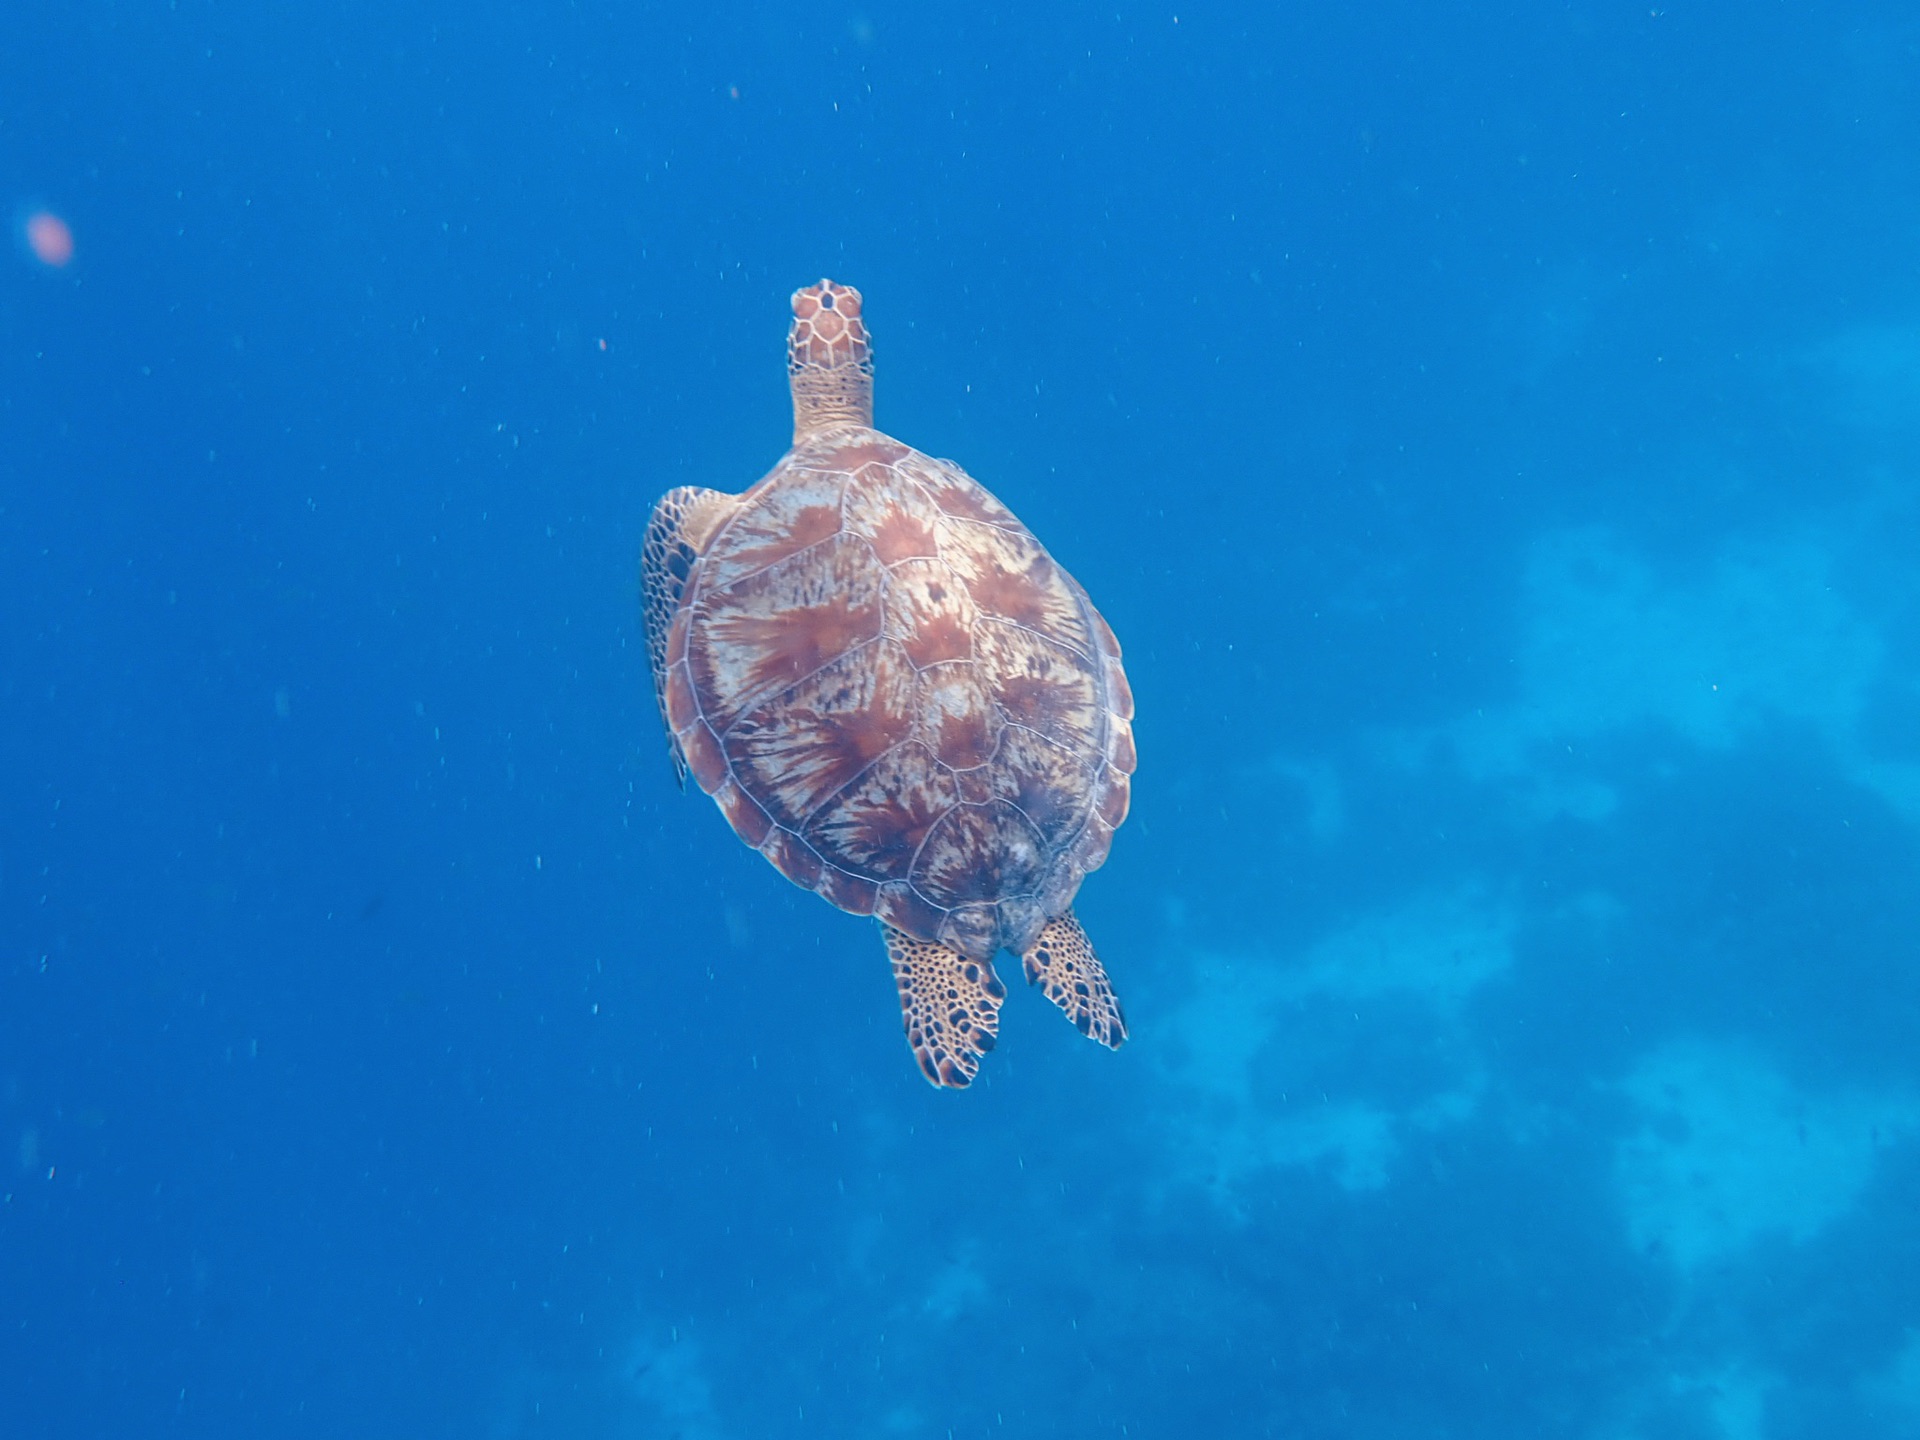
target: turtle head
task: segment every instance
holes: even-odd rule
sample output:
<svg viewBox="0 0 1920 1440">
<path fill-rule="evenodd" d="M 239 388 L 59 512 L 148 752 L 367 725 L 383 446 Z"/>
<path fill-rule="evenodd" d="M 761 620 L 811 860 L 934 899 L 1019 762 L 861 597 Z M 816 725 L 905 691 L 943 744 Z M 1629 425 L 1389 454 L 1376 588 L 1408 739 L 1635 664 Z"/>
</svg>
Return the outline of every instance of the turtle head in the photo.
<svg viewBox="0 0 1920 1440">
<path fill-rule="evenodd" d="M 872 385 L 873 367 L 869 335 L 862 319 L 862 301 L 858 290 L 823 279 L 792 294 L 793 320 L 788 339 L 788 368 L 793 400 L 796 441 L 808 433 L 839 425 L 873 425 Z"/>
</svg>

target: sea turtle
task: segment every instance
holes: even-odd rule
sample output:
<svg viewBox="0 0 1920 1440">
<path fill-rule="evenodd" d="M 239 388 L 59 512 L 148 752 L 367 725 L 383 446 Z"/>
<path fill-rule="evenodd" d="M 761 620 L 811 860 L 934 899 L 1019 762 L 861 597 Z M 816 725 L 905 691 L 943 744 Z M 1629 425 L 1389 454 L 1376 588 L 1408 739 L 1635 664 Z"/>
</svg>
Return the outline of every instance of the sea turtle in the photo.
<svg viewBox="0 0 1920 1440">
<path fill-rule="evenodd" d="M 642 552 L 644 620 L 655 689 L 676 773 L 712 795 L 738 835 L 790 879 L 851 913 L 878 917 L 897 981 L 908 1042 L 933 1085 L 964 1088 L 995 1041 L 1003 987 L 991 962 L 1002 946 L 1021 954 L 1025 971 L 1087 1036 L 1116 1049 L 1128 1033 L 1114 991 L 1071 907 L 1084 875 L 1101 864 L 1129 805 L 1133 705 L 1115 637 L 1084 592 L 1005 506 L 954 463 L 929 457 L 873 428 L 871 347 L 858 291 L 823 279 L 794 293 L 787 356 L 795 424 L 792 447 L 765 477 L 738 496 L 693 486 L 671 489 L 653 508 Z"/>
</svg>

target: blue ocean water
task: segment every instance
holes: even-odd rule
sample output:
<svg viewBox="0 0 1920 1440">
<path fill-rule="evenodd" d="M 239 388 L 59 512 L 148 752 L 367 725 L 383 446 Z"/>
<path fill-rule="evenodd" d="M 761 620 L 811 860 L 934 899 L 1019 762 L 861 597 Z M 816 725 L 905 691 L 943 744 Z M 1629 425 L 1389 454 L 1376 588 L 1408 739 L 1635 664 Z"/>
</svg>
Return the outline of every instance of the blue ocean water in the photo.
<svg viewBox="0 0 1920 1440">
<path fill-rule="evenodd" d="M 0 49 L 0 574 L 0 1434 L 336 1437 L 1539 1437 L 1689 1440 L 1920 1436 L 1920 19 L 1898 4 L 1268 7 L 396 5 L 25 0 Z M 874 928 L 788 885 L 671 779 L 640 636 L 634 561 L 652 500 L 678 483 L 743 489 L 787 444 L 786 296 L 823 275 L 861 287 L 878 347 L 878 424 L 973 471 L 1082 579 L 1121 637 L 1139 708 L 1134 813 L 1078 905 L 1127 1005 L 1133 1040 L 1115 1056 L 1086 1043 L 1017 980 L 980 1082 L 955 1095 L 918 1078 Z"/>
</svg>

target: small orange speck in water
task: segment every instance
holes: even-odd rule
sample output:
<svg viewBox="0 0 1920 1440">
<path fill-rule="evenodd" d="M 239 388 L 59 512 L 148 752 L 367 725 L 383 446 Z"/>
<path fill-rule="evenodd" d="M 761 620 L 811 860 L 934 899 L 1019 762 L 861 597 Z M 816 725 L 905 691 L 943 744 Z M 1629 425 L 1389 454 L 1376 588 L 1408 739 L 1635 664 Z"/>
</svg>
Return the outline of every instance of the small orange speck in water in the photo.
<svg viewBox="0 0 1920 1440">
<path fill-rule="evenodd" d="M 605 352 L 608 348 L 608 344 L 605 338 L 600 338 L 597 343 L 600 351 Z"/>
<path fill-rule="evenodd" d="M 48 211 L 36 211 L 28 216 L 24 225 L 25 240 L 33 255 L 43 264 L 57 268 L 66 266 L 73 257 L 74 243 L 71 229 L 63 219 Z"/>
<path fill-rule="evenodd" d="M 730 98 L 735 101 L 739 101 L 741 93 L 737 85 L 730 85 L 728 91 Z"/>
</svg>

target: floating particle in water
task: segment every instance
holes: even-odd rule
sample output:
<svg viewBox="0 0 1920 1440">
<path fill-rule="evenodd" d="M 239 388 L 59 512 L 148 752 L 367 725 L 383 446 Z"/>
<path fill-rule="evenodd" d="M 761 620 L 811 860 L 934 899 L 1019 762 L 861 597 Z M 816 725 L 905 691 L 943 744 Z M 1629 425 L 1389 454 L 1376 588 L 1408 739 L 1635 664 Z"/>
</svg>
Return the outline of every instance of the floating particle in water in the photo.
<svg viewBox="0 0 1920 1440">
<path fill-rule="evenodd" d="M 74 252 L 74 241 L 71 229 L 63 219 L 50 211 L 39 209 L 29 213 L 22 224 L 22 235 L 29 251 L 39 262 L 53 268 L 63 268 L 72 260 Z"/>
</svg>

